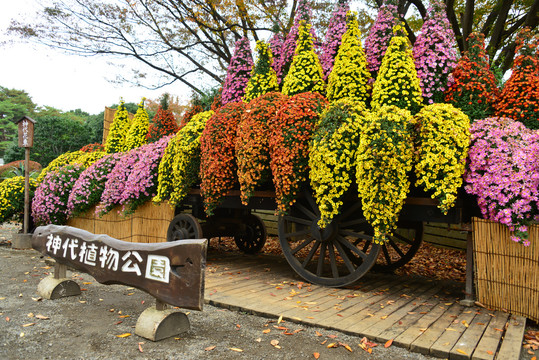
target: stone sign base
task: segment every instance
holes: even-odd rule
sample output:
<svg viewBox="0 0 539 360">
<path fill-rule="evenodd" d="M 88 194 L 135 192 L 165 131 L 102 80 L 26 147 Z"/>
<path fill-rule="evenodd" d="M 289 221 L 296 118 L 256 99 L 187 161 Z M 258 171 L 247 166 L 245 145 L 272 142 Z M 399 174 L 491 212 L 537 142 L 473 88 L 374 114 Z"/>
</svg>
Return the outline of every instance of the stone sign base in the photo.
<svg viewBox="0 0 539 360">
<path fill-rule="evenodd" d="M 135 334 L 152 341 L 158 341 L 169 337 L 176 336 L 182 333 L 187 332 L 190 328 L 190 323 L 187 315 L 179 311 L 170 309 L 158 310 L 158 307 L 150 307 L 143 311 L 136 322 Z"/>
<path fill-rule="evenodd" d="M 79 285 L 75 282 L 69 279 L 65 278 L 56 278 L 52 275 L 43 279 L 38 285 L 38 292 L 43 298 L 52 300 L 64 297 L 79 295 L 82 294 Z"/>
<path fill-rule="evenodd" d="M 12 239 L 11 241 L 13 250 L 14 249 L 31 249 L 32 247 L 32 234 L 12 234 Z"/>
</svg>

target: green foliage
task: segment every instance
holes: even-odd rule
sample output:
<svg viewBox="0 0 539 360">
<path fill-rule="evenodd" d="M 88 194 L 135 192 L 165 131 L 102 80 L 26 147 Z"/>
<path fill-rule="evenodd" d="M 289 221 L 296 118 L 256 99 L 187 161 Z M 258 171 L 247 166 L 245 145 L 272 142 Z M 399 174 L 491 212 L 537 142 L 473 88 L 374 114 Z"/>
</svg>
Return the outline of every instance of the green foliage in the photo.
<svg viewBox="0 0 539 360">
<path fill-rule="evenodd" d="M 248 102 L 260 96 L 273 91 L 278 91 L 278 82 L 276 72 L 272 67 L 273 61 L 273 56 L 269 44 L 262 41 L 257 41 L 256 49 L 258 53 L 258 59 L 254 67 L 250 78 L 247 84 L 243 101 Z"/>
<path fill-rule="evenodd" d="M 0 86 L 0 157 L 3 157 L 6 150 L 12 140 L 16 138 L 17 134 L 17 127 L 14 123 L 25 115 L 33 115 L 33 112 L 36 106 L 32 101 L 28 93 L 22 90 L 10 89 Z"/>
<path fill-rule="evenodd" d="M 391 40 L 388 48 L 382 60 L 378 75 L 373 87 L 372 104 L 373 111 L 379 109 L 383 106 L 390 105 L 394 105 L 402 109 L 410 110 L 414 114 L 418 112 L 422 106 L 423 99 L 419 80 L 414 63 L 411 47 L 403 24 L 399 24 L 394 27 L 393 31 L 395 35 Z"/>
<path fill-rule="evenodd" d="M 368 84 L 371 77 L 370 73 L 367 68 L 367 64 L 365 54 L 361 45 L 361 35 L 358 24 L 357 15 L 354 11 L 347 14 L 347 29 L 342 38 L 332 71 L 329 76 L 328 81 L 327 98 L 331 102 L 346 98 L 351 98 L 366 105 L 368 97 L 369 88 Z"/>
<path fill-rule="evenodd" d="M 126 135 L 125 143 L 122 151 L 128 151 L 139 147 L 143 145 L 147 142 L 147 137 L 149 125 L 149 118 L 148 114 L 144 108 L 144 98 L 139 104 L 136 112 L 129 129 Z"/>
<path fill-rule="evenodd" d="M 115 114 L 111 125 L 109 131 L 106 141 L 105 146 L 105 151 L 108 153 L 114 153 L 122 151 L 124 150 L 126 136 L 129 129 L 129 125 L 130 123 L 128 113 L 125 104 L 122 100 Z"/>
<path fill-rule="evenodd" d="M 323 71 L 318 57 L 314 51 L 313 46 L 313 39 L 310 33 L 311 25 L 301 20 L 299 30 L 299 35 L 294 57 L 288 73 L 284 79 L 282 91 L 284 95 L 292 96 L 300 93 L 309 92 L 318 93 L 325 96 L 326 89 L 326 85 L 323 79 Z"/>
</svg>

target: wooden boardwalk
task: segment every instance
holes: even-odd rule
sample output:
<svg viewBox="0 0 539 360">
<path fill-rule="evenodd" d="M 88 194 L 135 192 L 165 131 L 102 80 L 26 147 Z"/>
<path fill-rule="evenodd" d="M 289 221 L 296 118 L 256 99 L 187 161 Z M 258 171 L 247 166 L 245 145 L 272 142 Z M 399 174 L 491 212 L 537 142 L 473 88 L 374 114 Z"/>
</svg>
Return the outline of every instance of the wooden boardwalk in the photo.
<svg viewBox="0 0 539 360">
<path fill-rule="evenodd" d="M 209 254 L 206 274 L 205 301 L 210 304 L 269 317 L 281 317 L 290 321 L 331 329 L 367 338 L 371 341 L 383 343 L 392 338 L 395 345 L 407 348 L 411 351 L 442 358 L 457 359 L 519 359 L 526 318 L 477 307 L 464 307 L 457 302 L 463 295 L 464 284 L 384 274 L 369 273 L 353 286 L 338 289 L 308 284 L 296 275 L 283 258 L 270 256 L 218 255 Z"/>
</svg>

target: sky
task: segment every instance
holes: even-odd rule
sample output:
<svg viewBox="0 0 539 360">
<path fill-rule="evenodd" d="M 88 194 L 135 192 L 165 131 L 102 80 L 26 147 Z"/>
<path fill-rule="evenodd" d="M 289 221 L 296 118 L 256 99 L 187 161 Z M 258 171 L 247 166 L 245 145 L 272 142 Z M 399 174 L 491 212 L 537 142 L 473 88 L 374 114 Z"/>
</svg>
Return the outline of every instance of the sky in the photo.
<svg viewBox="0 0 539 360">
<path fill-rule="evenodd" d="M 107 64 L 112 58 L 98 57 L 89 58 L 66 54 L 48 48 L 21 42 L 0 44 L 0 86 L 26 91 L 38 106 L 51 106 L 64 111 L 80 109 L 91 114 L 100 113 L 107 106 L 118 103 L 121 97 L 127 102 L 139 103 L 143 96 L 150 99 L 158 99 L 163 93 L 168 92 L 172 95 L 179 96 L 187 102 L 190 92 L 186 87 L 178 83 L 156 90 L 152 91 L 129 84 L 121 85 L 112 84 L 106 79 L 113 79 L 118 71 L 117 67 Z M 6 41 L 5 31 L 12 18 L 18 18 L 27 16 L 33 13 L 34 0 L 0 0 L 1 9 L 0 14 L 0 42 Z M 125 60 L 115 59 L 115 61 L 128 65 Z"/>
</svg>

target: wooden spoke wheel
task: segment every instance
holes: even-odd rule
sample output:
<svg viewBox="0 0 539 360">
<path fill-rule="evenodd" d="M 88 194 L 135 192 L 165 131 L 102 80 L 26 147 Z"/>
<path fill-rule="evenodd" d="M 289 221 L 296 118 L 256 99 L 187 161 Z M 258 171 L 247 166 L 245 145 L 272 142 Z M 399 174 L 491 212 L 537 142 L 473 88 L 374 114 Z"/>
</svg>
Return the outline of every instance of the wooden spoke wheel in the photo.
<svg viewBox="0 0 539 360">
<path fill-rule="evenodd" d="M 174 217 L 169 225 L 167 232 L 167 241 L 174 241 L 190 239 L 199 239 L 203 238 L 202 229 L 197 219 L 193 216 L 189 214 L 179 214 Z"/>
<path fill-rule="evenodd" d="M 362 214 L 360 201 L 345 202 L 339 215 L 322 231 L 317 224 L 320 217 L 318 208 L 310 192 L 306 192 L 298 200 L 288 214 L 279 218 L 279 241 L 285 257 L 291 266 L 298 274 L 311 283 L 335 287 L 348 285 L 356 281 L 366 274 L 375 263 L 381 249 L 380 245 L 374 244 L 372 236 L 368 234 L 369 226 Z"/>
<path fill-rule="evenodd" d="M 267 236 L 266 227 L 261 218 L 254 214 L 250 214 L 245 220 L 245 224 L 239 232 L 239 233 L 234 236 L 234 240 L 239 249 L 243 252 L 247 254 L 253 254 L 257 253 L 262 249 L 265 244 Z"/>
<path fill-rule="evenodd" d="M 410 261 L 416 253 L 421 245 L 423 232 L 423 222 L 404 222 L 398 224 L 398 228 L 392 236 L 388 237 L 388 241 L 382 247 L 382 251 L 376 264 L 374 265 L 373 270 L 378 271 L 392 271 L 404 265 Z"/>
</svg>

